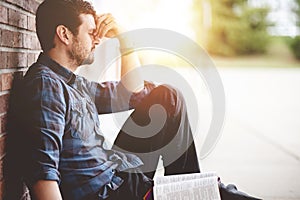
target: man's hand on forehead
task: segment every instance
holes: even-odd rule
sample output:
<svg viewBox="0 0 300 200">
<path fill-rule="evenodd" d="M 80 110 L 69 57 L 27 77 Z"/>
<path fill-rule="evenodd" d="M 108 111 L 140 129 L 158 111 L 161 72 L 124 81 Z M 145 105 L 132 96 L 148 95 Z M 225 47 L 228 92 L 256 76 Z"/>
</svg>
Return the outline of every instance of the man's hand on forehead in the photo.
<svg viewBox="0 0 300 200">
<path fill-rule="evenodd" d="M 116 21 L 114 17 L 109 13 L 107 13 L 103 14 L 97 15 L 96 20 L 96 29 L 93 36 L 101 38 L 105 37 L 112 38 L 116 36 L 122 32 L 122 28 L 121 27 Z"/>
</svg>

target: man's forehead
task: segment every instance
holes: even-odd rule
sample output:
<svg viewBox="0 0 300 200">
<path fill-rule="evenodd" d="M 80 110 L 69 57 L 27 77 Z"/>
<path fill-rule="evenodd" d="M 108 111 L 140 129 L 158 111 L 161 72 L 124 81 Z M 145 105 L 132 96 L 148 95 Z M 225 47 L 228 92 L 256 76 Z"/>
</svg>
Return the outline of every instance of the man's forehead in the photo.
<svg viewBox="0 0 300 200">
<path fill-rule="evenodd" d="M 79 17 L 80 18 L 82 23 L 81 26 L 84 26 L 86 28 L 96 28 L 95 20 L 93 15 L 89 14 L 80 14 Z"/>
</svg>

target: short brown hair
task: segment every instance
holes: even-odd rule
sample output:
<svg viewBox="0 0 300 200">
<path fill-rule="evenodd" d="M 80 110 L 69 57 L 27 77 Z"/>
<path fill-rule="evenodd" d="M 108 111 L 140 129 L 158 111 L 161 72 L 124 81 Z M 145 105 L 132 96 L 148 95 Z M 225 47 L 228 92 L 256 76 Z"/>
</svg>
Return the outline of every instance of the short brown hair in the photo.
<svg viewBox="0 0 300 200">
<path fill-rule="evenodd" d="M 43 51 L 46 52 L 50 50 L 50 49 L 54 47 L 54 38 L 57 26 L 62 25 L 66 26 L 74 35 L 78 35 L 78 28 L 82 23 L 79 17 L 80 14 L 92 14 L 96 18 L 96 13 L 93 7 L 89 2 L 82 0 L 44 0 L 39 6 L 36 13 L 36 25 L 37 35 L 41 45 Z"/>
</svg>

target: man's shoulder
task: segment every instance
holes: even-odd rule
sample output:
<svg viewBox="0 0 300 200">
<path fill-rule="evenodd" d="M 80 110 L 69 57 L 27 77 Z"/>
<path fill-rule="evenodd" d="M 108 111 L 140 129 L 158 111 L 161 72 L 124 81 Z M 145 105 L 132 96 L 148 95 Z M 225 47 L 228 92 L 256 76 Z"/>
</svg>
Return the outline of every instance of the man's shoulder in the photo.
<svg viewBox="0 0 300 200">
<path fill-rule="evenodd" d="M 47 66 L 39 63 L 33 63 L 28 69 L 25 75 L 23 80 L 28 83 L 36 80 L 52 80 L 56 82 L 61 82 L 61 78 Z"/>
<path fill-rule="evenodd" d="M 31 98 L 37 95 L 39 95 L 44 94 L 45 98 L 49 98 L 47 96 L 52 95 L 50 94 L 54 92 L 57 93 L 63 93 L 66 87 L 65 88 L 64 82 L 58 75 L 49 68 L 47 66 L 37 63 L 36 63 L 31 66 L 30 66 L 25 75 L 20 82 L 18 89 L 23 94 L 25 91 L 26 97 Z"/>
</svg>

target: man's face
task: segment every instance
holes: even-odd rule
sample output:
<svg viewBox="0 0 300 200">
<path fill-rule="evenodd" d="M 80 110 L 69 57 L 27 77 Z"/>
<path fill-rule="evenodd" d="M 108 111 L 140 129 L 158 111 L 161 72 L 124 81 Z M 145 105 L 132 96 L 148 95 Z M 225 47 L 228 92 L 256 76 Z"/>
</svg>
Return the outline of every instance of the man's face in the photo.
<svg viewBox="0 0 300 200">
<path fill-rule="evenodd" d="M 78 17 L 81 19 L 82 23 L 78 28 L 78 33 L 77 35 L 73 37 L 72 45 L 69 51 L 69 54 L 71 58 L 75 61 L 78 66 L 84 64 L 91 64 L 94 60 L 94 52 L 96 44 L 98 44 L 98 43 L 97 39 L 96 41 L 93 34 L 96 28 L 96 26 L 95 21 L 93 16 L 89 14 L 82 14 Z"/>
</svg>

